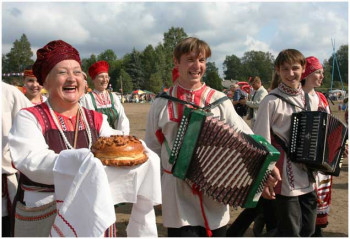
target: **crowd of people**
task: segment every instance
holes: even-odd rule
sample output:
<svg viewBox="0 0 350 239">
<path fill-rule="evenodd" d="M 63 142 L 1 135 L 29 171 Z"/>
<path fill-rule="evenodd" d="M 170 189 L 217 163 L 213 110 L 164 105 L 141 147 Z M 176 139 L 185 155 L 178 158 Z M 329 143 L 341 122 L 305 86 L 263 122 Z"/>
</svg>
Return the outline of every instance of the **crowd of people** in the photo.
<svg viewBox="0 0 350 239">
<path fill-rule="evenodd" d="M 236 84 L 230 87 L 232 99 L 224 93 L 211 88 L 201 81 L 205 73 L 207 60 L 211 55 L 210 46 L 204 41 L 194 37 L 188 37 L 179 42 L 174 51 L 173 84 L 166 93 L 154 99 L 148 114 L 144 145 L 147 152 L 155 154 L 149 160 L 160 164 L 161 171 L 153 171 L 154 178 L 158 178 L 161 183 L 162 207 L 162 220 L 169 237 L 243 236 L 244 232 L 254 220 L 254 236 L 299 237 L 322 236 L 322 229 L 328 224 L 327 217 L 331 199 L 332 176 L 316 171 L 311 171 L 305 164 L 292 162 L 288 154 L 289 137 L 292 113 L 304 110 L 330 112 L 326 97 L 315 90 L 323 81 L 323 68 L 318 59 L 312 56 L 305 58 L 301 52 L 295 49 L 283 49 L 276 58 L 274 78 L 268 92 L 263 85 L 259 76 L 252 77 L 250 81 L 251 91 L 249 95 Z M 59 206 L 61 202 L 55 198 L 58 182 L 54 175 L 58 165 L 69 158 L 72 165 L 83 165 L 87 159 L 101 163 L 90 152 L 91 145 L 101 136 L 126 135 L 130 134 L 130 124 L 123 106 L 118 96 L 108 91 L 109 81 L 109 64 L 102 60 L 91 65 L 88 71 L 94 86 L 93 91 L 86 93 L 86 74 L 82 71 L 79 53 L 73 46 L 61 40 L 50 42 L 37 51 L 37 58 L 33 66 L 24 72 L 25 95 L 5 83 L 2 84 L 3 104 L 2 120 L 3 126 L 3 170 L 2 183 L 3 207 L 2 236 L 52 236 L 52 228 L 61 235 L 55 219 L 63 216 L 63 208 Z M 231 226 L 227 228 L 230 218 L 229 207 L 200 192 L 172 174 L 173 163 L 168 160 L 186 107 L 205 107 L 214 106 L 209 111 L 232 128 L 243 133 L 261 135 L 280 152 L 280 157 L 266 181 L 257 208 L 244 211 Z M 157 236 L 145 221 L 140 219 L 141 236 Z M 103 236 L 117 236 L 114 222 L 104 228 Z M 136 215 L 142 219 L 150 215 L 150 211 L 140 208 Z M 125 181 L 125 186 L 117 190 L 133 191 L 132 182 Z M 47 98 L 40 94 L 42 86 L 49 92 Z M 92 186 L 95 180 L 91 174 L 85 174 Z M 101 225 L 100 221 L 91 221 L 92 225 Z M 91 201 L 95 200 L 95 195 L 91 195 Z M 262 229 L 266 223 L 265 235 Z M 107 207 L 98 210 L 111 210 Z M 126 180 L 121 177 L 114 180 Z M 80 215 L 71 215 L 78 219 Z"/>
</svg>

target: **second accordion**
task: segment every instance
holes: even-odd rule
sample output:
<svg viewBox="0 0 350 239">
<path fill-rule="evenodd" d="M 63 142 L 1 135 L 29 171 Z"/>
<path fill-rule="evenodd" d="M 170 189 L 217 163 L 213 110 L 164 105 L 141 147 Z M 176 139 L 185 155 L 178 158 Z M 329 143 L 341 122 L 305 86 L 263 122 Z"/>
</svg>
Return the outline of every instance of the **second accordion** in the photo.
<svg viewBox="0 0 350 239">
<path fill-rule="evenodd" d="M 348 137 L 348 128 L 338 119 L 332 115 L 325 112 L 317 111 L 301 111 L 303 112 L 293 113 L 291 123 L 289 155 L 291 160 L 299 163 L 303 163 L 312 169 L 321 171 L 327 174 L 338 176 L 340 171 L 341 163 L 341 159 L 345 148 L 345 144 Z"/>
<path fill-rule="evenodd" d="M 248 208 L 255 207 L 261 195 L 266 179 L 269 175 L 279 157 L 280 153 L 260 135 L 249 135 L 238 131 L 210 113 L 197 109 L 185 108 L 184 112 L 171 153 L 168 161 L 173 164 L 172 173 L 175 176 L 186 181 L 191 186 L 196 185 L 200 191 L 218 202 L 235 207 L 241 207 Z"/>
</svg>

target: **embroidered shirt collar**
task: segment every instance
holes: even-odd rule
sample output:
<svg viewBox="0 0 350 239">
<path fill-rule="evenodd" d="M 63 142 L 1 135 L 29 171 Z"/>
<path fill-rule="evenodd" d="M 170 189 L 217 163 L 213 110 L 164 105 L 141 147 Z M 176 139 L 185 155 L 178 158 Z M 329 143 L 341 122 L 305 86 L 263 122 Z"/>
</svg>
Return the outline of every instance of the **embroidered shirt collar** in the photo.
<svg viewBox="0 0 350 239">
<path fill-rule="evenodd" d="M 286 84 L 282 82 L 278 85 L 278 89 L 284 93 L 288 95 L 295 96 L 301 94 L 303 91 L 300 83 L 297 89 L 294 89 L 286 85 Z"/>
</svg>

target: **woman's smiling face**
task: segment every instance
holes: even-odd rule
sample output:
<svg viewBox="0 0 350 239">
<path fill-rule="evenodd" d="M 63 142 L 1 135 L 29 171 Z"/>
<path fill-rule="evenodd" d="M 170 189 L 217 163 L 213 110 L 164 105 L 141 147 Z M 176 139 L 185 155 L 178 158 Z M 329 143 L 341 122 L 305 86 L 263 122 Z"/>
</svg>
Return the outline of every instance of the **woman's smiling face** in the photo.
<svg viewBox="0 0 350 239">
<path fill-rule="evenodd" d="M 85 85 L 81 67 L 77 61 L 73 60 L 65 60 L 58 63 L 53 67 L 48 75 L 44 85 L 48 92 L 49 96 L 50 102 L 56 102 L 60 104 L 60 106 L 64 106 L 64 104 L 71 104 L 77 103 L 84 93 L 84 89 Z"/>
</svg>

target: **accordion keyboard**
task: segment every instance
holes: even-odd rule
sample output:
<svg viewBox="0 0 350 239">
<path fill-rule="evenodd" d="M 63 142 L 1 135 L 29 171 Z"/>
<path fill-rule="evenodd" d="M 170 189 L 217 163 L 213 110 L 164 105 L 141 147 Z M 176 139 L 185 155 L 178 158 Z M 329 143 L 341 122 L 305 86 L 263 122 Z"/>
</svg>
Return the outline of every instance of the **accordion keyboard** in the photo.
<svg viewBox="0 0 350 239">
<path fill-rule="evenodd" d="M 339 175 L 340 167 L 340 159 L 343 153 L 343 152 L 347 138 L 347 127 L 342 122 L 332 115 L 325 112 L 315 111 L 304 111 L 292 114 L 290 138 L 290 146 L 289 157 L 294 162 L 303 163 L 313 170 L 318 170 L 335 176 Z"/>
<path fill-rule="evenodd" d="M 179 129 L 178 136 L 174 143 L 173 149 L 174 157 L 172 153 L 169 162 L 174 160 L 173 175 L 185 180 L 191 185 L 196 184 L 203 193 L 217 201 L 226 204 L 236 207 L 254 207 L 257 203 L 262 191 L 263 185 L 266 179 L 279 157 L 279 152 L 268 143 L 263 137 L 255 135 L 247 135 L 231 127 L 218 118 L 204 112 L 196 110 L 185 110 L 184 115 L 185 116 L 179 126 L 187 129 Z"/>
</svg>

